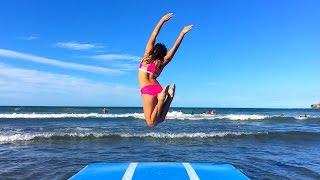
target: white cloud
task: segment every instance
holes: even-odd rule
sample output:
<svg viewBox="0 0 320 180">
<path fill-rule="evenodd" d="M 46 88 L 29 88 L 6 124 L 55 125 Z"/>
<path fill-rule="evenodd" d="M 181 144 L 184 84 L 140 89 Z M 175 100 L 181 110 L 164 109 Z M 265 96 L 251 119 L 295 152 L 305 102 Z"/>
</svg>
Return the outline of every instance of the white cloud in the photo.
<svg viewBox="0 0 320 180">
<path fill-rule="evenodd" d="M 66 62 L 61 60 L 54 59 L 28 54 L 10 50 L 4 49 L 0 49 L 0 56 L 10 58 L 14 58 L 37 63 L 49 65 L 58 67 L 63 68 L 76 70 L 103 74 L 120 74 L 125 73 L 121 70 L 95 66 L 89 65 L 79 64 L 70 62 Z"/>
<path fill-rule="evenodd" d="M 59 42 L 54 45 L 61 48 L 62 48 L 74 50 L 82 50 L 97 49 L 102 48 L 104 47 L 99 45 L 86 43 L 70 42 Z"/>
<path fill-rule="evenodd" d="M 112 60 L 125 60 L 136 61 L 140 61 L 138 60 L 142 57 L 126 54 L 102 54 L 100 55 L 96 55 L 91 57 L 91 58 L 101 60 L 111 61 Z"/>
<path fill-rule="evenodd" d="M 95 55 L 90 57 L 90 58 L 98 60 L 113 62 L 109 65 L 112 66 L 115 68 L 120 69 L 124 71 L 129 71 L 136 70 L 137 68 L 137 63 L 140 59 L 141 57 L 133 55 L 127 54 L 102 54 L 98 55 Z"/>
<path fill-rule="evenodd" d="M 23 37 L 18 37 L 18 39 L 26 40 L 29 41 L 38 39 L 40 37 L 34 36 L 21 36 Z"/>
<path fill-rule="evenodd" d="M 111 65 L 115 68 L 120 69 L 124 71 L 130 71 L 137 70 L 137 66 L 139 65 L 135 64 L 130 64 L 123 63 L 119 64 Z"/>
<path fill-rule="evenodd" d="M 68 75 L 51 73 L 35 70 L 25 69 L 13 67 L 2 63 L 0 63 L 0 101 L 1 105 L 12 104 L 21 104 L 30 105 L 34 104 L 45 105 L 68 105 L 72 104 L 77 105 L 86 105 L 90 104 L 95 105 L 111 103 L 115 105 L 122 105 L 120 104 L 115 104 L 120 102 L 129 104 L 130 100 L 138 104 L 141 101 L 138 101 L 139 96 L 137 88 L 134 88 L 118 84 L 94 81 L 89 79 L 76 77 Z"/>
</svg>

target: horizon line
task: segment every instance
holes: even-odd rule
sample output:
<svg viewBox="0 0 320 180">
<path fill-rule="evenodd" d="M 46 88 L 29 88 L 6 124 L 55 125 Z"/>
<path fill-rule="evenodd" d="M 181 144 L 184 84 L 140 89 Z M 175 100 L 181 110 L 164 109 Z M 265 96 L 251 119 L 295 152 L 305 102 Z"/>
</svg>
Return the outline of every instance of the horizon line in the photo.
<svg viewBox="0 0 320 180">
<path fill-rule="evenodd" d="M 65 107 L 84 108 L 144 108 L 141 106 L 88 106 L 82 105 L 78 106 L 68 105 L 62 106 L 64 105 L 0 105 L 0 107 L 62 107 L 60 108 Z M 201 108 L 206 109 L 204 108 L 211 109 L 313 109 L 315 108 L 307 107 L 216 107 L 192 106 L 174 106 L 171 108 Z"/>
</svg>

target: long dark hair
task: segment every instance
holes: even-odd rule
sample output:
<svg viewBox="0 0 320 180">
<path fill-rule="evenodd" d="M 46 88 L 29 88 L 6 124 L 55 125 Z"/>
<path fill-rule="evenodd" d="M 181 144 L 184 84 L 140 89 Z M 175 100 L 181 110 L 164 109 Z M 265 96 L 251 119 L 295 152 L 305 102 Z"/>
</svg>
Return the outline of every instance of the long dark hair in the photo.
<svg viewBox="0 0 320 180">
<path fill-rule="evenodd" d="M 156 43 L 158 44 L 155 44 L 153 48 L 152 53 L 149 57 L 145 57 L 143 61 L 147 63 L 149 63 L 154 60 L 158 60 L 162 61 L 163 59 L 167 54 L 167 49 L 165 45 L 161 43 Z"/>
</svg>

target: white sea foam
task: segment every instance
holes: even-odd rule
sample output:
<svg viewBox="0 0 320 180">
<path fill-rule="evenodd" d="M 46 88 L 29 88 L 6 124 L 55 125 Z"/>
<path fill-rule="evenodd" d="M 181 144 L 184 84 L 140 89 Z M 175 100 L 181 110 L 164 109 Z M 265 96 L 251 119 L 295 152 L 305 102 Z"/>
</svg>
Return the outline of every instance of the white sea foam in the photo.
<svg viewBox="0 0 320 180">
<path fill-rule="evenodd" d="M 9 113 L 5 114 L 0 114 L 0 118 L 17 119 L 21 118 L 24 119 L 40 119 L 45 118 L 43 119 L 56 118 L 114 118 L 129 117 L 142 118 L 145 116 L 141 113 L 134 113 L 114 114 L 109 114 L 89 113 L 53 113 L 49 114 L 37 113 L 14 113 L 10 114 Z"/>
<path fill-rule="evenodd" d="M 17 119 L 19 118 L 24 119 L 40 119 L 45 118 L 43 119 L 56 118 L 122 118 L 131 117 L 139 119 L 144 119 L 144 114 L 142 113 L 135 113 L 113 114 L 109 114 L 87 113 L 81 113 L 83 114 L 75 113 L 65 113 L 49 114 L 27 113 L 21 114 L 23 113 L 14 113 L 10 114 L 0 114 L 0 118 Z M 210 119 L 221 119 L 240 120 L 259 119 L 263 119 L 267 117 L 268 116 L 258 115 L 237 114 L 221 115 L 217 115 L 195 114 L 189 114 L 181 112 L 175 111 L 168 112 L 166 119 L 170 119 L 191 120 Z"/>
<path fill-rule="evenodd" d="M 124 137 L 141 137 L 160 138 L 172 139 L 177 138 L 205 138 L 218 137 L 233 136 L 237 136 L 251 134 L 253 133 L 241 132 L 214 132 L 206 133 L 202 132 L 190 133 L 160 133 L 150 132 L 152 133 L 136 134 L 122 134 L 119 136 Z"/>
<path fill-rule="evenodd" d="M 292 118 L 299 120 L 303 120 L 308 119 L 308 117 L 300 116 L 302 117 L 298 116 L 296 116 Z"/>
<path fill-rule="evenodd" d="M 218 116 L 217 118 L 223 119 L 238 120 L 260 120 L 268 118 L 270 118 L 270 116 L 265 115 L 249 114 L 251 115 L 247 114 L 230 114 L 226 115 Z"/>
<path fill-rule="evenodd" d="M 19 141 L 26 141 L 34 139 L 34 138 L 39 136 L 40 135 L 42 137 L 47 138 L 53 136 L 49 133 L 43 133 L 39 134 L 21 134 L 5 135 L 0 135 L 0 142 L 4 142 Z"/>
<path fill-rule="evenodd" d="M 111 137 L 116 136 L 124 138 L 149 138 L 166 139 L 170 139 L 193 138 L 212 138 L 217 137 L 234 136 L 249 135 L 254 133 L 242 132 L 214 132 L 206 133 L 202 132 L 190 133 L 160 133 L 156 132 L 144 133 L 106 133 L 86 132 L 58 133 L 51 133 L 45 132 L 43 133 L 28 133 L 22 134 L 24 133 L 5 135 L 0 135 L 0 142 L 2 143 L 18 141 L 28 141 L 37 139 L 49 139 L 53 137 L 60 137 L 62 138 L 66 136 L 71 137 L 77 138 L 90 137 L 98 138 L 105 137 Z"/>
<path fill-rule="evenodd" d="M 144 119 L 144 113 L 132 113 L 114 114 L 110 114 L 88 113 L 49 113 L 45 114 L 45 113 L 8 113 L 4 114 L 0 114 L 0 119 L 51 119 L 74 118 L 127 118 Z M 202 119 L 209 120 L 219 119 L 238 120 L 261 120 L 271 118 L 280 118 L 282 117 L 274 115 L 274 116 L 258 114 L 219 114 L 215 115 L 199 114 L 191 114 L 185 113 L 178 111 L 173 111 L 167 113 L 166 119 L 187 120 L 204 120 Z M 292 116 L 286 116 L 282 118 L 294 118 L 299 120 L 303 119 L 308 119 L 304 117 Z M 307 118 L 320 118 L 318 117 L 310 116 Z"/>
</svg>

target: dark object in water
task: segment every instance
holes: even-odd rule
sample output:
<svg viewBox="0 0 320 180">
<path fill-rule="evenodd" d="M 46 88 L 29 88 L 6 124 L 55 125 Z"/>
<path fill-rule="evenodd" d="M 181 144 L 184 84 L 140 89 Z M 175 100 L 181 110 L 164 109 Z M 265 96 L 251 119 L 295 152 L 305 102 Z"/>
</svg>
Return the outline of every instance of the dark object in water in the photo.
<svg viewBox="0 0 320 180">
<path fill-rule="evenodd" d="M 307 114 L 303 114 L 305 115 L 301 115 L 298 117 L 307 117 Z"/>
<path fill-rule="evenodd" d="M 217 114 L 215 110 L 209 110 L 205 112 L 203 112 L 203 114 L 210 115 L 216 115 Z"/>
<path fill-rule="evenodd" d="M 105 108 L 104 107 L 101 111 L 102 114 L 107 114 L 108 112 L 109 111 Z"/>
</svg>

